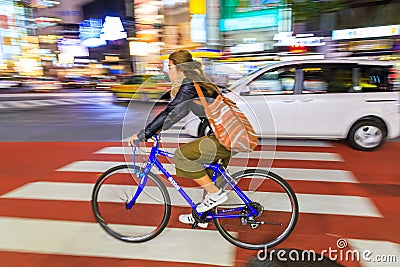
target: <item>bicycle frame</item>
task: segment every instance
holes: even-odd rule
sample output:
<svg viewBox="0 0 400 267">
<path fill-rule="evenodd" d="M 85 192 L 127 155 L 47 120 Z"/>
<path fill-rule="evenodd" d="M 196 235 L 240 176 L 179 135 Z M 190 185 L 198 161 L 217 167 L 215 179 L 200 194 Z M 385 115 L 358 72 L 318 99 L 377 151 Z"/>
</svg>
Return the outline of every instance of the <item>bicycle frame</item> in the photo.
<svg viewBox="0 0 400 267">
<path fill-rule="evenodd" d="M 159 139 L 157 135 L 154 136 L 155 141 L 150 152 L 147 163 L 143 170 L 139 175 L 140 180 L 138 189 L 133 197 L 126 206 L 129 210 L 134 205 L 137 199 L 144 189 L 146 185 L 148 178 L 147 174 L 149 173 L 153 166 L 156 166 L 193 209 L 196 210 L 197 205 L 193 201 L 180 185 L 164 167 L 158 159 L 158 156 L 163 156 L 173 158 L 174 154 L 159 149 Z M 250 213 L 244 215 L 247 216 L 258 216 L 258 211 L 249 204 L 252 202 L 239 187 L 237 187 L 235 182 L 231 180 L 228 175 L 219 163 L 212 163 L 210 164 L 204 164 L 205 168 L 208 168 L 214 171 L 211 181 L 215 182 L 219 173 L 222 176 L 240 198 L 245 206 L 245 207 L 238 207 L 220 211 L 216 214 L 209 212 L 206 216 L 207 219 L 225 218 L 238 218 L 244 217 L 242 213 L 236 214 L 228 214 L 237 211 L 243 211 L 247 207 Z M 198 213 L 200 217 L 204 213 Z M 134 151 L 134 156 L 136 151 L 136 145 Z M 134 163 L 135 165 L 135 158 Z"/>
</svg>

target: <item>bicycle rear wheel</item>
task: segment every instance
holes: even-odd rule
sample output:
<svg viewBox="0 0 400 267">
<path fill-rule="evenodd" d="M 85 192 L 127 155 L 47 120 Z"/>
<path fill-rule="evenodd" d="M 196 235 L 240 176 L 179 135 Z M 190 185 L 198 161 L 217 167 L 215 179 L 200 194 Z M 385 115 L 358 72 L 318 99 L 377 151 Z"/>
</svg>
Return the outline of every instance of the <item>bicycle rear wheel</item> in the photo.
<svg viewBox="0 0 400 267">
<path fill-rule="evenodd" d="M 259 216 L 252 218 L 245 216 L 249 208 L 245 208 L 242 212 L 238 211 L 232 214 L 242 214 L 241 218 L 219 218 L 213 219 L 216 227 L 223 237 L 233 244 L 246 249 L 263 249 L 275 246 L 285 240 L 292 232 L 297 222 L 299 209 L 297 199 L 293 190 L 285 180 L 276 174 L 260 169 L 249 169 L 232 174 L 232 179 L 237 183 L 238 187 L 242 189 L 248 187 L 252 179 L 263 179 L 262 183 L 256 192 L 243 191 L 252 201 L 251 206 L 260 212 Z M 245 207 L 244 203 L 225 181 L 224 187 L 230 191 L 228 201 L 214 209 L 215 214 L 237 207 Z"/>
<path fill-rule="evenodd" d="M 139 174 L 143 169 L 136 167 L 137 173 L 135 175 L 133 166 L 127 165 L 121 165 L 112 168 L 103 173 L 95 184 L 92 195 L 92 209 L 96 219 L 107 233 L 122 241 L 137 243 L 147 241 L 155 237 L 162 232 L 168 223 L 171 212 L 171 204 L 170 197 L 166 188 L 162 181 L 153 173 L 148 173 L 148 179 L 144 189 L 131 209 L 128 209 L 126 205 L 132 198 L 137 190 L 140 181 Z"/>
</svg>

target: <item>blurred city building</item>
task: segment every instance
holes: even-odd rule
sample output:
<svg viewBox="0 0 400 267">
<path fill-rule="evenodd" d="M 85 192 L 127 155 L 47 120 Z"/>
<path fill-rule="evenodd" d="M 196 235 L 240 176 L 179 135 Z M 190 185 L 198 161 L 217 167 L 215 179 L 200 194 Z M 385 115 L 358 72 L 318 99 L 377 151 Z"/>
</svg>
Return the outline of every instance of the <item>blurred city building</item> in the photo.
<svg viewBox="0 0 400 267">
<path fill-rule="evenodd" d="M 127 39 L 129 34 L 135 34 L 132 28 L 133 12 L 133 3 L 123 0 L 115 0 L 111 1 L 105 0 L 95 0 L 83 6 L 84 20 L 79 25 L 79 37 L 83 45 L 88 47 L 90 59 L 94 59 L 101 63 L 102 69 L 107 71 L 107 74 L 118 75 L 132 72 L 131 63 L 129 52 L 129 47 Z"/>
<path fill-rule="evenodd" d="M 388 56 L 392 58 L 398 57 L 400 42 L 400 18 L 396 13 L 400 8 L 400 2 L 396 0 L 375 1 L 367 0 L 348 1 L 344 0 L 306 0 L 300 1 L 282 0 L 114 0 L 0 0 L 2 12 L 0 16 L 0 72 L 34 76 L 82 76 L 89 77 L 102 75 L 159 74 L 165 71 L 169 52 L 179 49 L 189 49 L 197 59 L 202 61 L 210 74 L 224 73 L 226 65 L 241 73 L 245 73 L 276 60 L 288 60 L 307 57 L 327 57 L 362 56 L 371 57 Z"/>
<path fill-rule="evenodd" d="M 151 74 L 159 74 L 163 69 L 163 65 L 160 56 L 162 49 L 165 44 L 163 41 L 163 30 L 165 30 L 164 10 L 163 2 L 159 0 L 139 0 L 134 1 L 135 27 L 136 31 L 134 36 L 129 39 L 130 54 L 132 58 L 133 70 L 136 73 Z"/>
<path fill-rule="evenodd" d="M 68 77 L 95 76 L 109 74 L 118 74 L 126 72 L 131 72 L 130 65 L 130 59 L 128 51 L 128 45 L 126 40 L 128 33 L 125 28 L 132 33 L 133 9 L 133 5 L 126 7 L 124 0 L 118 0 L 111 2 L 100 0 L 78 0 L 64 1 L 62 0 L 58 6 L 41 10 L 35 10 L 35 17 L 46 19 L 58 19 L 57 23 L 53 25 L 49 25 L 37 31 L 39 37 L 42 41 L 41 46 L 49 50 L 53 58 L 52 64 L 48 64 L 49 75 L 56 75 L 60 77 L 70 76 Z M 123 22 L 132 22 L 124 27 Z"/>
<path fill-rule="evenodd" d="M 40 59 L 43 52 L 39 48 L 39 41 L 36 32 L 36 22 L 33 13 L 33 8 L 41 8 L 54 5 L 58 3 L 54 1 L 24 1 L 2 0 L 0 2 L 1 9 L 0 18 L 0 71 L 3 73 L 27 75 L 42 75 L 43 72 Z"/>
<path fill-rule="evenodd" d="M 323 36 L 326 43 L 323 50 L 325 56 L 331 57 L 356 56 L 374 57 L 383 58 L 388 55 L 391 56 L 384 58 L 400 59 L 398 55 L 400 39 L 400 33 L 398 30 L 400 23 L 400 17 L 396 14 L 400 8 L 400 1 L 394 0 L 382 0 L 378 1 L 368 0 L 357 0 L 353 1 L 341 0 L 335 1 L 291 1 L 293 9 L 297 11 L 294 17 L 294 31 L 312 33 Z"/>
<path fill-rule="evenodd" d="M 81 45 L 79 38 L 78 24 L 84 19 L 82 5 L 93 0 L 71 0 L 69 1 L 59 1 L 57 5 L 49 6 L 42 8 L 34 8 L 33 10 L 36 32 L 42 54 L 41 62 L 45 76 L 57 76 L 62 77 L 66 75 L 83 75 L 86 71 L 79 62 L 75 62 L 75 58 L 84 57 L 90 58 L 87 48 Z"/>
</svg>

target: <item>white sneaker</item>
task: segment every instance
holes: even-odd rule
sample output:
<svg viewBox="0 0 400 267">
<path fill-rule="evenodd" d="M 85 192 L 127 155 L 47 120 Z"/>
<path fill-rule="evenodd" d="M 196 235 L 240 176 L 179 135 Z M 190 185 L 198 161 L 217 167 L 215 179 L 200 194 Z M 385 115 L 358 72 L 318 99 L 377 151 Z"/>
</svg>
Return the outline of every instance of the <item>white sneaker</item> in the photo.
<svg viewBox="0 0 400 267">
<path fill-rule="evenodd" d="M 192 214 L 181 214 L 178 219 L 179 219 L 180 222 L 187 224 L 191 224 L 191 225 L 195 223 L 195 219 L 194 219 Z M 208 227 L 208 223 L 199 223 L 196 225 L 202 228 L 206 228 Z"/>
<path fill-rule="evenodd" d="M 221 189 L 220 190 L 220 191 L 216 193 L 207 193 L 203 201 L 196 207 L 197 212 L 204 212 L 209 210 L 223 203 L 228 200 L 227 192 L 226 192 Z"/>
</svg>

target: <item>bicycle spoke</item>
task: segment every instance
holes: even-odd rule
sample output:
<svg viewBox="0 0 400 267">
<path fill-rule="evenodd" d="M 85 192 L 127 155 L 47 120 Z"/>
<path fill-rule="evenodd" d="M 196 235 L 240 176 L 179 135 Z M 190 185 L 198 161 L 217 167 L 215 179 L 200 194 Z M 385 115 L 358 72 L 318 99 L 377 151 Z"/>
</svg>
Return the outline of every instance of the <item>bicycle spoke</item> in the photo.
<svg viewBox="0 0 400 267">
<path fill-rule="evenodd" d="M 131 242 L 142 242 L 153 238 L 163 230 L 168 222 L 170 214 L 170 201 L 168 193 L 165 187 L 159 179 L 153 174 L 149 174 L 148 184 L 146 184 L 146 190 L 142 191 L 132 208 L 127 209 L 126 204 L 131 201 L 138 187 L 136 182 L 141 180 L 133 178 L 134 175 L 131 166 L 122 165 L 109 170 L 99 178 L 94 189 L 92 199 L 92 206 L 97 220 L 106 231 L 113 236 L 118 239 Z"/>
<path fill-rule="evenodd" d="M 236 193 L 232 190 L 230 191 L 228 201 L 215 209 L 215 214 L 224 214 L 225 210 L 227 214 L 240 216 L 236 218 L 223 217 L 215 219 L 216 227 L 227 240 L 238 246 L 249 249 L 261 249 L 266 246 L 270 247 L 278 244 L 288 237 L 295 225 L 297 220 L 298 208 L 297 200 L 294 193 L 290 187 L 283 179 L 276 175 L 265 171 L 253 169 L 255 170 L 241 172 L 232 176 L 238 183 L 238 188 L 246 188 L 249 184 L 249 180 L 254 179 L 264 179 L 257 192 L 243 191 L 252 201 L 249 206 L 245 206 Z M 252 216 L 252 211 L 257 210 L 258 216 Z M 228 211 L 233 209 L 233 213 Z M 239 209 L 234 210 L 235 206 Z"/>
</svg>

